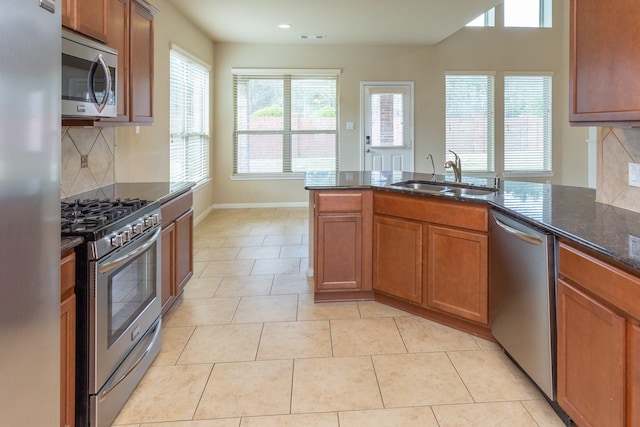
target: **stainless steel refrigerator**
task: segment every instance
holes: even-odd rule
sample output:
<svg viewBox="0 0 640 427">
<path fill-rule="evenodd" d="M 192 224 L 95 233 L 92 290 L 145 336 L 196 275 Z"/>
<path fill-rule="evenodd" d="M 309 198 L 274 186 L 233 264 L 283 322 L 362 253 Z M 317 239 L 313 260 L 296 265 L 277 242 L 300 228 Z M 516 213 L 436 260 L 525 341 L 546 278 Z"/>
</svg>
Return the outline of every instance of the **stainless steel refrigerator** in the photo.
<svg viewBox="0 0 640 427">
<path fill-rule="evenodd" d="M 0 0 L 0 134 L 0 423 L 4 426 L 58 426 L 60 422 L 60 277 L 60 133 L 61 35 L 60 0 Z"/>
</svg>

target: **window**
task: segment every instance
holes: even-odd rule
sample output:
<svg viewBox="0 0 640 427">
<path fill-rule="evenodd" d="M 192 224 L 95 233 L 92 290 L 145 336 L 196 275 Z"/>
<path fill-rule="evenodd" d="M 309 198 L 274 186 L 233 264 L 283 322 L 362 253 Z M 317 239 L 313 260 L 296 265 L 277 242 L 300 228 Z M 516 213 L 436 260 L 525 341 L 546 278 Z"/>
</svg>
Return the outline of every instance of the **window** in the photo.
<svg viewBox="0 0 640 427">
<path fill-rule="evenodd" d="M 170 52 L 170 178 L 171 182 L 186 181 L 201 182 L 209 177 L 209 66 L 199 61 L 183 50 L 174 45 Z"/>
<path fill-rule="evenodd" d="M 551 4 L 552 0 L 504 0 L 504 27 L 552 27 L 551 12 Z"/>
<path fill-rule="evenodd" d="M 240 176 L 277 175 L 292 175 L 309 171 L 336 171 L 338 167 L 338 126 L 339 72 L 335 70 L 319 71 L 280 71 L 234 70 L 234 175 Z"/>
<path fill-rule="evenodd" d="M 469 27 L 495 27 L 495 8 L 493 8 L 488 11 L 474 19 L 465 26 Z"/>
<path fill-rule="evenodd" d="M 504 172 L 550 172 L 552 168 L 552 111 L 551 107 L 552 91 L 552 77 L 548 75 L 506 75 L 504 93 Z"/>
<path fill-rule="evenodd" d="M 446 147 L 448 160 L 453 160 L 453 155 L 447 151 L 453 149 L 464 161 L 463 168 L 464 172 L 489 172 L 494 170 L 494 76 L 485 74 L 471 75 L 459 75 L 451 74 L 446 76 Z"/>
</svg>

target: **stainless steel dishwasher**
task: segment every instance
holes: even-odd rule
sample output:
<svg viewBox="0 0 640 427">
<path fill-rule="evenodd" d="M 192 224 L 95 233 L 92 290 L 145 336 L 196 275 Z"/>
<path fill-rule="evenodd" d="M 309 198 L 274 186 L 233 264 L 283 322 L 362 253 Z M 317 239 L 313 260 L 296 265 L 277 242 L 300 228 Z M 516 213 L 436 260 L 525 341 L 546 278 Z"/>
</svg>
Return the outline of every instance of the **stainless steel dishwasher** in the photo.
<svg viewBox="0 0 640 427">
<path fill-rule="evenodd" d="M 495 210 L 491 210 L 490 219 L 490 294 L 491 328 L 492 334 L 510 356 L 537 385 L 550 401 L 556 401 L 556 385 L 555 376 L 556 358 L 555 309 L 555 239 L 553 235 L 544 232 Z"/>
</svg>

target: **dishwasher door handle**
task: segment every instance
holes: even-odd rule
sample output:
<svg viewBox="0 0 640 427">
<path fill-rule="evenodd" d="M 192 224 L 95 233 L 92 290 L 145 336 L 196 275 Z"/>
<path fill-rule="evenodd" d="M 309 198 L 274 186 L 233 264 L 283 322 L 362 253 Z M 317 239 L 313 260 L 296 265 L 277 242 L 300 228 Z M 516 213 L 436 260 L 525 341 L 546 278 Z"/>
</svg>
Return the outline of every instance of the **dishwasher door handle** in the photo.
<svg viewBox="0 0 640 427">
<path fill-rule="evenodd" d="M 543 240 L 536 236 L 533 236 L 518 230 L 504 223 L 498 219 L 494 216 L 493 218 L 498 226 L 507 232 L 513 235 L 521 240 L 534 245 L 542 245 Z"/>
</svg>

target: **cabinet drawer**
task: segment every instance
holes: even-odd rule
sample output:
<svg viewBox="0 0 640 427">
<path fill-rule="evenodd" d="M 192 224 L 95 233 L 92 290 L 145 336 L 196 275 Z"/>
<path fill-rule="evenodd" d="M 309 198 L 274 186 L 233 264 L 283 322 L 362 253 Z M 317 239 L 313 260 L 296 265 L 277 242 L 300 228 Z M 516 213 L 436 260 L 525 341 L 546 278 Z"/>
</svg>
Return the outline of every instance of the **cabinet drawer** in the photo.
<svg viewBox="0 0 640 427">
<path fill-rule="evenodd" d="M 640 279 L 562 243 L 559 246 L 559 274 L 577 284 L 635 318 L 640 320 Z"/>
<path fill-rule="evenodd" d="M 189 191 L 161 205 L 162 224 L 165 226 L 171 223 L 187 212 L 192 209 L 193 201 L 193 191 Z"/>
<path fill-rule="evenodd" d="M 74 292 L 75 280 L 75 252 L 72 250 L 63 254 L 61 260 L 61 302 Z"/>
<path fill-rule="evenodd" d="M 415 197 L 384 192 L 374 192 L 374 213 L 406 218 L 436 224 L 445 225 L 484 232 L 488 232 L 488 208 L 481 206 L 474 206 L 463 202 L 445 201 L 427 197 Z"/>
<path fill-rule="evenodd" d="M 325 213 L 329 212 L 333 213 L 350 212 L 362 212 L 363 208 L 364 198 L 363 192 L 355 192 L 339 191 L 341 192 L 328 193 L 320 192 L 316 194 L 316 209 L 318 213 Z"/>
</svg>

